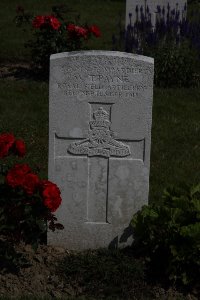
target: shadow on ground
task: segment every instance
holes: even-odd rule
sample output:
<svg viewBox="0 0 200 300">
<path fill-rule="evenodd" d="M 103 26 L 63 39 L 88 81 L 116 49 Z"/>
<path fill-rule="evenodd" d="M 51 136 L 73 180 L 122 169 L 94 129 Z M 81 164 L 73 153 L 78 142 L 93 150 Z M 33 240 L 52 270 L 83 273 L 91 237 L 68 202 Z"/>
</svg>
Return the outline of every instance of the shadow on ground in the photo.
<svg viewBox="0 0 200 300">
<path fill-rule="evenodd" d="M 40 74 L 42 73 L 38 70 L 33 68 L 34 67 L 28 64 L 24 63 L 22 64 L 6 64 L 0 65 L 0 79 L 20 80 L 25 80 L 44 81 L 48 81 L 48 75 L 44 74 Z"/>
</svg>

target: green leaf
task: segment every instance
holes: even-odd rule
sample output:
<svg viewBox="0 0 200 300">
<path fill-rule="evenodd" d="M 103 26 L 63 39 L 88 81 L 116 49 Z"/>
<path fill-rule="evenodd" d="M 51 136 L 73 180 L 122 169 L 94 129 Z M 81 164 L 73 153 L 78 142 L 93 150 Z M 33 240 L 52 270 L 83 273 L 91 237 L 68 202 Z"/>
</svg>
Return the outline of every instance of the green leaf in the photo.
<svg viewBox="0 0 200 300">
<path fill-rule="evenodd" d="M 191 196 L 193 197 L 196 193 L 200 193 L 200 184 L 197 185 L 191 188 Z"/>
<path fill-rule="evenodd" d="M 182 275 L 181 273 L 182 281 L 184 284 L 185 285 L 186 285 L 190 282 L 189 281 L 188 277 L 186 273 L 183 273 Z"/>
<path fill-rule="evenodd" d="M 199 211 L 200 213 L 200 199 L 192 199 L 192 201 L 191 201 L 194 206 L 194 207 L 198 213 Z"/>
<path fill-rule="evenodd" d="M 198 223 L 187 225 L 189 226 L 185 226 L 181 227 L 180 232 L 180 234 L 184 237 L 188 237 L 199 240 L 200 242 L 200 222 L 196 222 Z"/>
</svg>

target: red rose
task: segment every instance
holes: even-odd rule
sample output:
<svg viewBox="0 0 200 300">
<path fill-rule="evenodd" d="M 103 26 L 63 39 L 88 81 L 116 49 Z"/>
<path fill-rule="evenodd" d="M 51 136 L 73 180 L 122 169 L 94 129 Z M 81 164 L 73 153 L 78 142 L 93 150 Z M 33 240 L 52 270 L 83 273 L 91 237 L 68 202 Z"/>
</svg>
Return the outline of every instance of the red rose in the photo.
<svg viewBox="0 0 200 300">
<path fill-rule="evenodd" d="M 33 19 L 32 24 L 32 26 L 35 28 L 41 28 L 42 24 L 43 26 L 45 22 L 45 17 L 43 16 L 37 16 Z"/>
<path fill-rule="evenodd" d="M 23 157 L 25 155 L 26 151 L 25 144 L 23 140 L 16 140 L 14 144 L 14 151 L 19 157 Z"/>
<path fill-rule="evenodd" d="M 44 204 L 51 212 L 55 212 L 60 205 L 62 200 L 60 196 L 60 191 L 56 184 L 53 183 L 47 180 L 44 180 L 40 182 L 41 193 L 44 203 Z"/>
<path fill-rule="evenodd" d="M 86 38 L 88 37 L 88 30 L 82 27 L 80 27 L 76 26 L 76 31 L 79 36 Z"/>
<path fill-rule="evenodd" d="M 97 37 L 97 38 L 101 36 L 101 32 L 99 28 L 95 25 L 91 25 L 93 26 L 89 27 L 89 31 L 96 37 Z"/>
<path fill-rule="evenodd" d="M 78 26 L 77 26 L 73 24 L 69 24 L 67 27 L 68 32 L 71 34 L 73 34 L 79 37 L 87 38 L 88 36 L 88 30 L 85 28 Z"/>
<path fill-rule="evenodd" d="M 35 28 L 41 28 L 39 29 L 43 28 L 50 27 L 55 30 L 58 30 L 60 28 L 61 24 L 57 18 L 53 16 L 49 15 L 51 16 L 37 16 L 33 19 L 32 26 Z"/>
<path fill-rule="evenodd" d="M 67 30 L 70 32 L 74 32 L 75 30 L 75 25 L 73 24 L 68 24 L 67 26 Z"/>
<path fill-rule="evenodd" d="M 31 170 L 30 167 L 26 164 L 16 164 L 13 168 L 9 170 L 6 176 L 6 183 L 12 187 L 15 188 L 23 185 L 24 178 L 26 174 L 27 174 L 32 171 Z"/>
<path fill-rule="evenodd" d="M 38 186 L 39 182 L 39 178 L 36 174 L 30 173 L 29 173 L 25 175 L 23 181 L 22 186 L 25 191 L 28 195 L 32 195 Z"/>
<path fill-rule="evenodd" d="M 5 133 L 0 135 L 0 158 L 2 158 L 8 155 L 9 151 L 13 145 L 15 140 L 15 138 L 13 134 L 7 133 Z"/>
<path fill-rule="evenodd" d="M 46 15 L 45 20 L 54 30 L 58 30 L 60 28 L 61 24 L 57 18 L 53 16 L 47 16 Z"/>
</svg>

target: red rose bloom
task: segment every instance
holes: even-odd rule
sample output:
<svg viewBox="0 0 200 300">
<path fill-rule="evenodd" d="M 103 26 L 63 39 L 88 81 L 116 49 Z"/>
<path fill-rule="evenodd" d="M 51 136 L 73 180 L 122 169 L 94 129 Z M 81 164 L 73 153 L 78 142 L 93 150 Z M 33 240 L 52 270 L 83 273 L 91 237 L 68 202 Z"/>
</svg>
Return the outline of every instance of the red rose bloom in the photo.
<svg viewBox="0 0 200 300">
<path fill-rule="evenodd" d="M 32 26 L 35 28 L 41 28 L 42 24 L 43 26 L 45 22 L 45 17 L 43 16 L 37 16 L 33 19 L 32 24 Z"/>
<path fill-rule="evenodd" d="M 15 140 L 15 138 L 13 134 L 5 133 L 0 135 L 0 158 L 2 158 L 8 155 L 9 151 L 13 145 Z"/>
<path fill-rule="evenodd" d="M 77 26 L 73 24 L 69 24 L 67 27 L 68 32 L 71 34 L 73 34 L 79 37 L 87 38 L 88 36 L 88 30 L 85 28 L 78 26 Z"/>
<path fill-rule="evenodd" d="M 60 28 L 61 24 L 57 18 L 53 16 L 47 16 L 46 15 L 45 20 L 54 30 L 58 30 Z"/>
<path fill-rule="evenodd" d="M 40 183 L 41 193 L 44 203 L 44 204 L 51 212 L 55 212 L 60 205 L 62 200 L 60 196 L 60 191 L 56 184 L 53 183 L 47 180 L 42 180 Z"/>
<path fill-rule="evenodd" d="M 101 32 L 99 28 L 95 25 L 91 25 L 93 26 L 89 27 L 89 31 L 96 37 L 97 37 L 97 38 L 101 36 Z"/>
<path fill-rule="evenodd" d="M 73 24 L 68 24 L 66 30 L 67 28 L 68 32 L 72 33 L 75 32 L 75 25 Z"/>
<path fill-rule="evenodd" d="M 23 185 L 24 178 L 26 174 L 27 174 L 32 171 L 31 170 L 30 167 L 26 164 L 16 164 L 13 168 L 9 170 L 6 176 L 6 183 L 10 186 L 14 188 L 18 187 Z"/>
<path fill-rule="evenodd" d="M 25 191 L 28 195 L 32 195 L 37 188 L 39 183 L 39 177 L 35 174 L 31 173 L 27 173 L 29 174 L 26 174 L 23 180 L 22 186 Z"/>
<path fill-rule="evenodd" d="M 53 16 L 49 15 L 51 16 L 37 16 L 33 19 L 32 26 L 35 28 L 39 28 L 39 29 L 43 28 L 50 27 L 55 30 L 58 30 L 60 28 L 61 24 L 57 18 Z"/>
<path fill-rule="evenodd" d="M 14 144 L 14 151 L 19 157 L 23 157 L 25 155 L 26 151 L 25 144 L 23 140 L 16 140 Z"/>
</svg>

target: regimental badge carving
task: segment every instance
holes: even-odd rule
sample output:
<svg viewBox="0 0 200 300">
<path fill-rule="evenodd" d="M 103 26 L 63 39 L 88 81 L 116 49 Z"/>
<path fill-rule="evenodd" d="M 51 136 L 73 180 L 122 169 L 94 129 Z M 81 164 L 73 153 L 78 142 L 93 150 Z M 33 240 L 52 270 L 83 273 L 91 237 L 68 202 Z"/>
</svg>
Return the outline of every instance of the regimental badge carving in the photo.
<svg viewBox="0 0 200 300">
<path fill-rule="evenodd" d="M 79 155 L 98 156 L 102 156 L 107 158 L 111 156 L 120 157 L 125 157 L 130 155 L 130 148 L 126 145 L 121 142 L 115 140 L 113 134 L 113 133 L 110 129 L 111 123 L 109 120 L 109 114 L 100 106 L 93 114 L 93 120 L 89 122 L 89 126 L 88 137 L 81 141 L 75 142 L 69 145 L 68 152 L 75 155 Z"/>
</svg>

